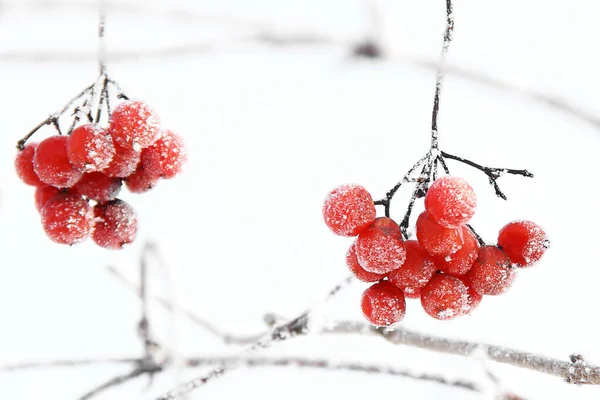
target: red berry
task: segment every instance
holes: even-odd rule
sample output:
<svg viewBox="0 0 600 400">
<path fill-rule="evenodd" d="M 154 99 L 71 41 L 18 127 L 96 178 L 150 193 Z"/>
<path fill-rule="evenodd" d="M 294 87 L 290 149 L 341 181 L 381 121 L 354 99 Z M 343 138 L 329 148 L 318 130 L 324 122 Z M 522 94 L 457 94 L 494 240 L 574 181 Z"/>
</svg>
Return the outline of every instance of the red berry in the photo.
<svg viewBox="0 0 600 400">
<path fill-rule="evenodd" d="M 183 166 L 187 160 L 187 156 L 182 138 L 171 131 L 168 130 L 161 132 L 159 139 L 147 149 L 157 154 L 162 172 L 161 177 L 165 179 L 170 179 L 176 176 L 181 171 Z"/>
<path fill-rule="evenodd" d="M 471 186 L 463 178 L 448 176 L 444 176 L 432 183 L 425 197 L 425 208 L 429 216 L 432 220 L 440 225 L 448 228 L 461 226 L 467 223 L 473 217 L 476 207 L 476 196 Z"/>
<path fill-rule="evenodd" d="M 96 201 L 105 202 L 115 199 L 119 194 L 122 184 L 121 178 L 112 178 L 100 172 L 91 172 L 83 175 L 83 176 L 74 187 L 82 195 Z"/>
<path fill-rule="evenodd" d="M 479 250 L 478 256 L 471 269 L 466 276 L 471 283 L 474 290 L 483 295 L 498 295 L 507 291 L 512 284 L 516 275 L 516 270 L 510 266 L 510 261 L 503 251 L 497 247 L 493 246 L 482 246 Z"/>
<path fill-rule="evenodd" d="M 425 286 L 434 274 L 436 270 L 432 257 L 426 252 L 416 240 L 409 240 L 404 243 L 406 250 L 406 258 L 403 264 L 400 268 L 396 269 L 388 274 L 389 281 L 396 286 L 404 290 L 406 296 L 408 289 L 412 290 L 419 289 Z"/>
<path fill-rule="evenodd" d="M 367 271 L 378 274 L 385 274 L 403 265 L 406 257 L 406 250 L 401 238 L 400 231 L 397 224 L 387 217 L 383 217 L 377 219 L 366 229 L 360 233 L 356 242 L 356 253 L 359 264 Z"/>
<path fill-rule="evenodd" d="M 99 171 L 107 167 L 114 156 L 115 150 L 112 138 L 108 134 L 106 130 L 98 126 L 90 124 L 86 124 L 73 130 L 68 139 L 67 144 L 67 153 L 70 161 L 73 166 L 86 172 Z"/>
<path fill-rule="evenodd" d="M 34 170 L 33 161 L 34 154 L 36 149 L 38 145 L 37 143 L 27 143 L 23 149 L 19 151 L 15 160 L 15 166 L 17 173 L 19 177 L 25 184 L 33 186 L 43 186 L 46 184 L 42 183 Z"/>
<path fill-rule="evenodd" d="M 118 105 L 112 112 L 109 128 L 109 132 L 115 143 L 122 147 L 138 151 L 151 145 L 158 139 L 160 122 L 156 113 L 146 104 L 140 101 L 131 100 L 127 100 Z"/>
<path fill-rule="evenodd" d="M 364 291 L 361 301 L 361 305 L 362 311 L 366 319 L 373 324 L 379 326 L 389 326 L 402 320 L 405 314 L 406 306 L 404 295 L 401 289 L 394 286 L 387 281 L 382 281 L 374 284 Z"/>
<path fill-rule="evenodd" d="M 473 289 L 472 284 L 469 279 L 465 276 L 457 276 L 456 278 L 460 280 L 467 288 L 467 296 L 468 298 L 467 305 L 463 311 L 462 315 L 467 315 L 471 313 L 475 308 L 477 308 L 481 301 L 483 296 Z"/>
<path fill-rule="evenodd" d="M 356 236 L 375 219 L 376 215 L 375 205 L 369 192 L 363 186 L 352 184 L 339 186 L 329 193 L 325 200 L 323 208 L 323 216 L 326 224 L 335 234 L 343 236 Z"/>
<path fill-rule="evenodd" d="M 463 233 L 462 228 L 447 228 L 438 224 L 429 218 L 427 213 L 423 212 L 418 218 L 416 224 L 416 233 L 419 244 L 431 255 L 444 257 L 455 253 L 461 248 L 464 242 Z"/>
<path fill-rule="evenodd" d="M 67 153 L 67 146 L 68 136 L 62 136 L 57 135 L 44 139 L 37 147 L 33 159 L 34 170 L 42 182 L 48 185 L 59 187 L 72 187 L 81 177 L 83 172 L 72 165 L 69 160 Z"/>
<path fill-rule="evenodd" d="M 362 268 L 358 262 L 356 254 L 355 243 L 353 243 L 349 249 L 346 255 L 346 262 L 351 272 L 355 275 L 358 280 L 365 282 L 376 282 L 383 279 L 386 276 L 383 274 L 377 274 L 367 271 Z"/>
<path fill-rule="evenodd" d="M 434 318 L 441 320 L 448 320 L 463 315 L 468 306 L 468 289 L 462 281 L 455 277 L 443 274 L 436 274 L 430 281 L 421 291 L 421 303 L 426 313 Z"/>
<path fill-rule="evenodd" d="M 130 175 L 135 171 L 140 160 L 141 152 L 121 147 L 115 143 L 115 153 L 113 158 L 106 169 L 102 170 L 103 173 L 111 177 L 125 178 Z"/>
<path fill-rule="evenodd" d="M 94 206 L 95 227 L 92 236 L 93 241 L 99 246 L 110 249 L 121 249 L 125 245 L 134 241 L 137 233 L 137 219 L 133 208 L 123 200 L 117 199 L 106 203 L 99 203 Z"/>
<path fill-rule="evenodd" d="M 465 226 L 458 229 L 462 229 L 463 233 L 464 242 L 461 248 L 453 254 L 445 256 L 438 256 L 434 257 L 436 267 L 440 270 L 451 275 L 462 275 L 467 273 L 478 256 L 479 244 L 476 237 L 468 227 Z"/>
<path fill-rule="evenodd" d="M 141 153 L 140 161 L 134 173 L 128 176 L 125 180 L 126 185 L 129 190 L 134 193 L 142 193 L 147 191 L 154 187 L 160 178 L 162 172 L 160 165 L 158 154 L 147 149 L 143 149 Z"/>
<path fill-rule="evenodd" d="M 531 266 L 538 262 L 549 246 L 549 241 L 545 233 L 541 227 L 530 221 L 514 221 L 503 227 L 499 233 L 498 244 L 513 264 L 522 268 Z"/>
<path fill-rule="evenodd" d="M 36 188 L 35 193 L 35 202 L 37 210 L 41 212 L 47 201 L 59 193 L 61 189 L 50 186 L 41 186 Z"/>
<path fill-rule="evenodd" d="M 78 194 L 67 193 L 60 193 L 48 200 L 42 209 L 42 225 L 47 235 L 54 241 L 58 243 L 71 245 L 82 241 L 89 236 L 93 228 L 94 219 L 92 209 L 87 202 Z"/>
</svg>

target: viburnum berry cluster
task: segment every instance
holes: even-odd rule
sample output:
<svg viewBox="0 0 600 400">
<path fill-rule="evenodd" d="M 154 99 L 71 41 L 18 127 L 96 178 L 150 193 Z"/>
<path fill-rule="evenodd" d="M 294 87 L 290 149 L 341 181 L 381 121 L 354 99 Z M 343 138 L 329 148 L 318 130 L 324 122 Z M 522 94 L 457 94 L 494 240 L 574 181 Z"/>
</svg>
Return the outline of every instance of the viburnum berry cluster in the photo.
<svg viewBox="0 0 600 400">
<path fill-rule="evenodd" d="M 118 86 L 102 74 L 101 79 L 85 90 L 60 111 L 50 117 L 31 131 L 26 137 L 18 142 L 18 152 L 15 162 L 17 174 L 24 183 L 36 187 L 35 204 L 41 215 L 42 226 L 50 239 L 58 243 L 70 245 L 81 242 L 89 237 L 99 246 L 116 250 L 134 241 L 137 233 L 137 218 L 133 208 L 126 202 L 118 198 L 123 184 L 133 193 L 143 193 L 154 187 L 161 178 L 171 179 L 180 172 L 187 158 L 182 138 L 173 132 L 161 127 L 158 114 L 144 102 L 130 99 L 119 90 L 118 99 L 125 99 L 111 111 L 109 103 L 109 85 Z M 60 128 L 59 119 L 73 103 L 83 98 L 83 107 L 76 107 L 69 131 L 64 135 Z M 25 143 L 39 128 L 52 123 L 59 133 L 37 143 Z M 100 91 L 95 118 L 88 104 L 93 102 L 96 89 Z M 107 124 L 103 126 L 100 120 L 103 105 L 107 111 Z M 87 121 L 81 125 L 81 112 Z"/>
<path fill-rule="evenodd" d="M 549 245 L 546 234 L 538 225 L 528 221 L 511 222 L 501 229 L 496 245 L 486 245 L 468 223 L 476 211 L 476 195 L 471 186 L 462 178 L 446 175 L 431 182 L 424 197 L 425 210 L 416 220 L 416 240 L 409 240 L 405 230 L 388 216 L 376 217 L 376 204 L 383 204 L 389 213 L 389 205 L 385 200 L 376 202 L 364 187 L 352 184 L 340 186 L 329 193 L 324 203 L 323 214 L 326 225 L 336 234 L 349 237 L 358 236 L 346 255 L 346 263 L 353 274 L 362 282 L 376 282 L 363 293 L 361 307 L 366 319 L 377 326 L 388 326 L 402 320 L 406 311 L 406 298 L 420 299 L 423 310 L 434 319 L 446 320 L 469 314 L 478 306 L 484 295 L 500 295 L 511 287 L 518 269 L 532 266 L 540 259 Z M 408 214 L 413 207 L 410 203 Z"/>
</svg>

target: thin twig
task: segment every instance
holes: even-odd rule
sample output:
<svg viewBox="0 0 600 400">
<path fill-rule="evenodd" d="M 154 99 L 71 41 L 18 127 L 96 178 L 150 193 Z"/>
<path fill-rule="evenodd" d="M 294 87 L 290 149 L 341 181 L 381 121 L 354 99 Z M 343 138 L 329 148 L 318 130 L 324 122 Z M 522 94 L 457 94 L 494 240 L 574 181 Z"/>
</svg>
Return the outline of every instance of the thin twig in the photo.
<svg viewBox="0 0 600 400">
<path fill-rule="evenodd" d="M 518 175 L 531 178 L 535 175 L 524 169 L 496 168 L 483 166 L 470 160 L 453 155 L 442 151 L 441 153 L 441 157 L 461 162 L 485 173 L 488 177 L 490 184 L 494 187 L 496 195 L 502 199 L 507 200 L 506 195 L 502 191 L 497 183 L 497 179 L 506 174 Z"/>
<path fill-rule="evenodd" d="M 226 344 L 244 345 L 248 345 L 256 341 L 262 337 L 265 333 L 244 336 L 231 334 L 222 331 L 193 312 L 177 304 L 173 304 L 167 299 L 161 296 L 153 295 L 151 298 L 168 311 L 175 311 L 182 314 L 192 322 L 220 339 Z M 108 269 L 118 280 L 126 286 L 126 288 L 139 295 L 139 290 L 138 286 L 123 275 L 115 268 L 109 265 Z"/>
<path fill-rule="evenodd" d="M 69 107 L 78 100 L 87 94 L 94 88 L 94 83 L 84 89 L 59 110 L 41 122 L 37 125 L 21 139 L 17 143 L 17 149 L 23 150 L 26 142 L 32 136 L 41 128 L 46 125 L 54 124 L 62 114 L 64 114 Z"/>
<path fill-rule="evenodd" d="M 119 386 L 149 372 L 141 368 L 137 368 L 132 371 L 126 374 L 117 376 L 105 382 L 78 398 L 78 400 L 87 400 L 100 394 L 108 389 Z"/>
<path fill-rule="evenodd" d="M 135 358 L 88 358 L 90 359 L 67 360 L 36 361 L 28 362 L 24 362 L 2 366 L 0 366 L 0 371 L 11 372 L 34 369 L 38 369 L 54 367 L 77 367 L 104 364 L 133 364 L 139 362 L 139 359 Z"/>
<path fill-rule="evenodd" d="M 431 124 L 431 149 L 438 149 L 438 117 L 441 91 L 445 75 L 445 64 L 446 58 L 453 36 L 454 25 L 453 4 L 452 0 L 446 0 L 446 27 L 444 32 L 442 49 L 436 72 L 436 81 Z"/>
<path fill-rule="evenodd" d="M 308 333 L 310 318 L 315 309 L 309 309 L 288 322 L 277 326 L 267 334 L 247 348 L 245 352 L 251 354 L 259 350 L 270 348 L 273 344 Z M 241 364 L 238 362 L 225 366 L 221 366 L 201 376 L 187 382 L 182 383 L 159 398 L 161 400 L 173 400 L 192 392 L 211 381 L 234 369 Z M 327 295 L 320 305 L 325 303 L 334 297 L 354 280 L 354 276 L 349 276 L 329 291 Z"/>
<path fill-rule="evenodd" d="M 98 56 L 98 66 L 100 75 L 106 75 L 106 55 L 105 34 L 106 12 L 106 0 L 99 0 L 98 3 Z M 97 119 L 99 121 L 99 115 Z"/>
<path fill-rule="evenodd" d="M 336 362 L 326 359 L 314 359 L 302 357 L 249 357 L 245 358 L 235 357 L 195 357 L 187 360 L 187 367 L 199 367 L 216 364 L 224 366 L 233 365 L 237 365 L 250 368 L 263 367 L 292 367 L 336 371 L 341 371 L 358 372 L 372 374 L 381 374 L 418 380 L 437 383 L 448 386 L 479 392 L 481 388 L 476 383 L 463 379 L 450 379 L 438 374 L 415 373 L 407 369 L 400 369 L 392 366 L 377 364 L 366 364 L 359 362 Z"/>
</svg>

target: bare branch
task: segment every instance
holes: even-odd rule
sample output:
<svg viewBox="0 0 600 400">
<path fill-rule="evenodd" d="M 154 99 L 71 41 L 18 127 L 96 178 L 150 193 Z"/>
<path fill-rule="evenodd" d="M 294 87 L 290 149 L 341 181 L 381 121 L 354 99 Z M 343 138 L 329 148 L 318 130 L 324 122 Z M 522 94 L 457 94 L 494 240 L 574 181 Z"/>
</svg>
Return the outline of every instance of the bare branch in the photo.
<svg viewBox="0 0 600 400">
<path fill-rule="evenodd" d="M 109 380 L 88 392 L 77 399 L 80 400 L 86 400 L 96 396 L 109 389 L 114 387 L 119 386 L 149 372 L 143 369 L 135 369 L 127 374 L 117 376 Z"/>
<path fill-rule="evenodd" d="M 15 372 L 24 370 L 37 369 L 56 367 L 75 367 L 88 366 L 102 364 L 131 364 L 139 362 L 139 359 L 135 358 L 89 358 L 91 359 L 68 360 L 35 361 L 29 362 L 24 362 L 2 366 L 0 366 L 0 371 L 9 372 Z"/>
<path fill-rule="evenodd" d="M 297 317 L 284 324 L 276 326 L 272 331 L 262 337 L 247 348 L 245 354 L 251 354 L 261 349 L 265 349 L 269 348 L 274 344 L 298 336 L 303 335 L 308 333 L 309 329 L 310 316 L 317 307 L 302 313 Z M 173 400 L 192 392 L 202 386 L 239 366 L 241 362 L 237 362 L 226 366 L 222 366 L 215 369 L 206 374 L 179 385 L 159 398 L 161 400 Z M 349 276 L 340 283 L 331 289 L 319 306 L 325 303 L 334 297 L 354 280 L 354 276 Z"/>
<path fill-rule="evenodd" d="M 372 374 L 381 374 L 438 383 L 443 385 L 450 386 L 476 392 L 480 392 L 480 386 L 466 379 L 450 379 L 438 374 L 415 373 L 406 369 L 399 369 L 392 366 L 376 364 L 366 364 L 358 362 L 333 362 L 327 359 L 315 359 L 300 357 L 280 357 L 278 358 L 268 357 L 196 357 L 187 360 L 187 367 L 198 367 L 217 364 L 222 366 L 237 365 L 248 368 L 265 367 L 292 367 L 336 371 L 343 371 L 358 372 Z"/>
</svg>

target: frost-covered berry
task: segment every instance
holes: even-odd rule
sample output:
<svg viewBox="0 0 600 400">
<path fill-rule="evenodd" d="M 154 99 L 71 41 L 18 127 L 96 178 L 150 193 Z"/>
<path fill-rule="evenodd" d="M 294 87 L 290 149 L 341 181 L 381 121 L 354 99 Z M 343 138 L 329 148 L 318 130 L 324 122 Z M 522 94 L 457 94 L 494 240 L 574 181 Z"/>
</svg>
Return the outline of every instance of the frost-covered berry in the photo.
<svg viewBox="0 0 600 400">
<path fill-rule="evenodd" d="M 376 215 L 375 205 L 369 192 L 363 186 L 352 184 L 340 186 L 331 191 L 326 198 L 323 207 L 323 217 L 326 224 L 335 234 L 343 236 L 356 236 L 375 219 Z"/>
<path fill-rule="evenodd" d="M 137 233 L 137 218 L 133 208 L 123 200 L 117 199 L 106 203 L 99 203 L 94 206 L 95 227 L 92 236 L 93 241 L 101 247 L 112 249 L 120 249 L 135 240 Z"/>
<path fill-rule="evenodd" d="M 41 186 L 36 188 L 35 193 L 35 202 L 38 212 L 41 212 L 47 201 L 59 193 L 60 193 L 61 189 L 51 186 Z"/>
<path fill-rule="evenodd" d="M 483 295 L 499 295 L 507 291 L 511 286 L 516 276 L 516 270 L 511 267 L 510 261 L 504 252 L 496 246 L 482 246 L 479 250 L 478 257 L 471 268 L 466 277 L 475 291 Z"/>
<path fill-rule="evenodd" d="M 115 150 L 112 139 L 108 134 L 106 130 L 98 126 L 91 124 L 86 124 L 74 129 L 70 135 L 67 142 L 67 153 L 71 164 L 85 172 L 99 171 L 107 168 L 115 153 Z"/>
<path fill-rule="evenodd" d="M 419 244 L 431 255 L 444 257 L 455 253 L 461 248 L 464 242 L 463 236 L 463 232 L 461 228 L 447 228 L 438 224 L 429 218 L 427 212 L 423 212 L 418 218 L 416 224 L 416 233 Z"/>
<path fill-rule="evenodd" d="M 182 169 L 187 160 L 187 155 L 184 144 L 183 139 L 178 135 L 169 130 L 161 132 L 160 136 L 156 142 L 146 150 L 157 154 L 161 170 L 161 177 L 165 179 L 170 179 L 176 176 Z"/>
<path fill-rule="evenodd" d="M 425 208 L 430 219 L 442 226 L 447 228 L 456 227 L 466 224 L 474 215 L 476 207 L 476 196 L 474 191 L 470 185 L 462 178 L 450 176 L 444 176 L 432 183 L 425 197 Z"/>
<path fill-rule="evenodd" d="M 455 277 L 443 274 L 436 274 L 421 291 L 421 304 L 426 313 L 434 318 L 441 320 L 448 320 L 463 315 L 468 307 L 468 289 L 462 281 Z"/>
<path fill-rule="evenodd" d="M 550 243 L 544 231 L 535 223 L 528 221 L 515 221 L 508 224 L 501 229 L 498 239 L 498 245 L 508 257 L 512 263 L 521 268 L 533 266 L 544 254 Z"/>
<path fill-rule="evenodd" d="M 76 184 L 74 188 L 82 195 L 96 201 L 105 202 L 115 199 L 119 194 L 122 184 L 122 180 L 118 178 L 112 178 L 100 172 L 91 172 L 83 175 L 83 176 Z"/>
<path fill-rule="evenodd" d="M 124 148 L 116 144 L 115 145 L 115 153 L 109 165 L 104 170 L 100 171 L 111 177 L 124 178 L 130 175 L 135 171 L 140 160 L 141 152 L 128 148 Z"/>
<path fill-rule="evenodd" d="M 470 281 L 467 276 L 457 276 L 456 278 L 460 280 L 467 288 L 467 306 L 463 310 L 462 315 L 467 315 L 471 313 L 475 309 L 479 306 L 483 296 L 473 289 L 472 285 Z"/>
<path fill-rule="evenodd" d="M 478 256 L 479 246 L 477 239 L 471 230 L 466 225 L 458 229 L 462 229 L 464 242 L 461 248 L 453 254 L 444 256 L 435 256 L 434 259 L 437 269 L 451 275 L 462 275 L 467 273 Z"/>
<path fill-rule="evenodd" d="M 376 282 L 383 279 L 386 276 L 383 274 L 378 274 L 366 271 L 365 269 L 361 267 L 358 261 L 356 254 L 355 243 L 353 243 L 349 249 L 346 255 L 346 261 L 347 265 L 352 273 L 361 281 L 366 282 Z"/>
<path fill-rule="evenodd" d="M 408 297 L 407 293 L 421 288 L 425 286 L 434 274 L 436 270 L 432 257 L 428 254 L 416 240 L 409 240 L 404 242 L 406 250 L 406 258 L 403 264 L 400 268 L 394 270 L 388 274 L 389 281 L 396 286 L 404 290 L 405 294 Z"/>
<path fill-rule="evenodd" d="M 81 177 L 83 172 L 70 163 L 67 153 L 67 146 L 68 136 L 55 135 L 47 138 L 40 143 L 35 150 L 33 160 L 33 164 L 35 172 L 42 182 L 48 185 L 59 187 L 72 187 Z"/>
<path fill-rule="evenodd" d="M 115 143 L 124 148 L 133 149 L 138 151 L 151 145 L 157 140 L 159 135 L 160 123 L 158 115 L 148 105 L 143 102 L 134 100 L 128 100 L 119 104 L 112 112 L 109 127 L 109 133 Z"/>
<path fill-rule="evenodd" d="M 94 219 L 92 209 L 87 202 L 78 194 L 67 193 L 60 193 L 48 200 L 42 209 L 41 215 L 43 228 L 50 239 L 58 243 L 71 245 L 85 240 L 92 233 Z"/>
<path fill-rule="evenodd" d="M 406 250 L 400 232 L 398 225 L 392 220 L 386 217 L 382 217 L 376 219 L 372 224 L 361 232 L 356 241 L 356 253 L 359 264 L 367 271 L 378 274 L 386 274 L 402 266 L 406 257 Z"/>
<path fill-rule="evenodd" d="M 361 303 L 362 312 L 367 320 L 374 325 L 379 326 L 388 326 L 401 321 L 404 317 L 406 309 L 406 304 L 403 291 L 387 281 L 382 281 L 372 285 L 372 286 L 365 290 L 362 296 Z"/>
<path fill-rule="evenodd" d="M 128 176 L 125 180 L 125 184 L 130 191 L 134 193 L 143 193 L 153 188 L 160 179 L 162 171 L 160 164 L 159 155 L 147 149 L 143 149 L 141 153 L 140 161 L 134 173 Z"/>
<path fill-rule="evenodd" d="M 19 151 L 15 160 L 15 166 L 17 174 L 19 177 L 25 184 L 33 186 L 43 186 L 46 184 L 42 183 L 34 170 L 33 161 L 34 154 L 36 149 L 38 145 L 37 143 L 27 143 L 23 149 Z"/>
</svg>

